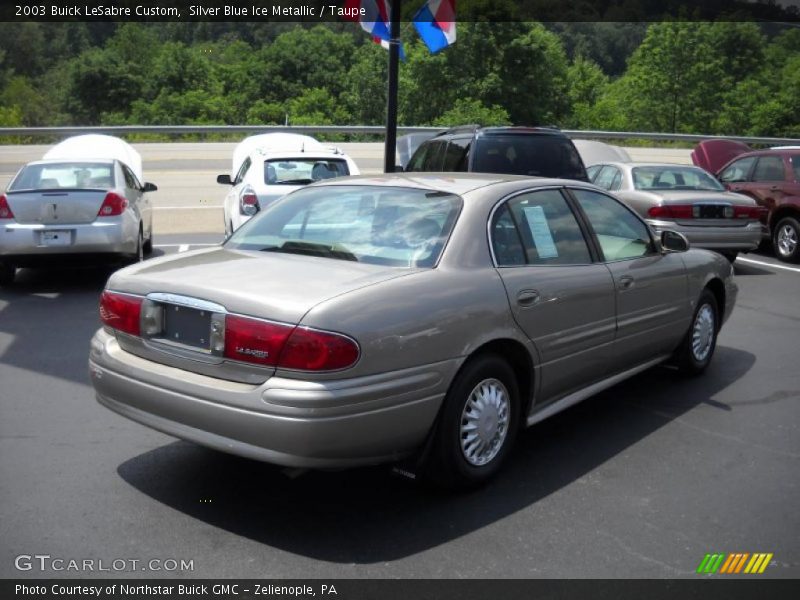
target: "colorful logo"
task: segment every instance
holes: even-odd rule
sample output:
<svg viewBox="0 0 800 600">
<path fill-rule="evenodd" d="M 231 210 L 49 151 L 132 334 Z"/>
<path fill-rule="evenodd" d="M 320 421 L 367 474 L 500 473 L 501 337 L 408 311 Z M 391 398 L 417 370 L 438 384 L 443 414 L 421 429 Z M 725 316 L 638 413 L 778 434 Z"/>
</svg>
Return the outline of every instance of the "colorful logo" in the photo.
<svg viewBox="0 0 800 600">
<path fill-rule="evenodd" d="M 715 573 L 722 574 L 759 574 L 763 573 L 773 557 L 773 553 L 731 553 L 727 554 L 721 553 L 706 554 L 697 568 L 696 572 L 700 574 L 711 574 Z"/>
</svg>

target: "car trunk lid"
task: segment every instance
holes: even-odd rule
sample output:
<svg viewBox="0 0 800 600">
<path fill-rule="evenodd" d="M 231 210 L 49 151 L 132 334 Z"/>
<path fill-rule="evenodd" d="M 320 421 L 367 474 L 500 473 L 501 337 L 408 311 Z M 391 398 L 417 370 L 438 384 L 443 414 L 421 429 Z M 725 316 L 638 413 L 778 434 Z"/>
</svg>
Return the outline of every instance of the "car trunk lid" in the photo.
<svg viewBox="0 0 800 600">
<path fill-rule="evenodd" d="M 15 217 L 16 221 L 23 224 L 66 225 L 85 224 L 93 222 L 97 217 L 106 195 L 106 190 L 72 189 L 55 190 L 13 191 L 6 194 L 8 203 Z"/>
</svg>

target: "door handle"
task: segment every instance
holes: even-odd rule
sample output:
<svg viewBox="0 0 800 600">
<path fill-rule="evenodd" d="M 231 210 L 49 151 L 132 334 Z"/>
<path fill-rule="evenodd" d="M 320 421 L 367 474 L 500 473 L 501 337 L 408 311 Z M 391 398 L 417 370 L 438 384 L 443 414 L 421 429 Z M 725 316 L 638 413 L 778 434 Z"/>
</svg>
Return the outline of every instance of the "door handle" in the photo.
<svg viewBox="0 0 800 600">
<path fill-rule="evenodd" d="M 631 289 L 634 285 L 635 281 L 633 277 L 629 275 L 625 275 L 619 278 L 619 286 L 620 290 L 627 290 Z"/>
<path fill-rule="evenodd" d="M 536 290 L 521 290 L 517 295 L 517 304 L 522 307 L 529 307 L 537 303 L 540 298 L 540 293 Z"/>
<path fill-rule="evenodd" d="M 770 187 L 771 192 L 772 191 L 777 191 L 781 188 L 777 185 L 774 185 Z"/>
<path fill-rule="evenodd" d="M 733 186 L 729 189 L 734 192 L 738 192 L 742 190 L 743 188 L 739 186 Z"/>
</svg>

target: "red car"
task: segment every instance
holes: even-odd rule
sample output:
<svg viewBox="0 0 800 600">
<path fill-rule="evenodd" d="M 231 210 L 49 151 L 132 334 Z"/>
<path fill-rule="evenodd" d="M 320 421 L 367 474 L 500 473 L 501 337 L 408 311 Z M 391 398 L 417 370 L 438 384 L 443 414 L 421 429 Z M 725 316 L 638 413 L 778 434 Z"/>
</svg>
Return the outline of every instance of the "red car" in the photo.
<svg viewBox="0 0 800 600">
<path fill-rule="evenodd" d="M 767 210 L 766 223 L 776 256 L 784 262 L 800 262 L 800 146 L 775 147 L 767 150 L 753 151 L 745 144 L 728 140 L 706 140 L 698 145 L 692 153 L 693 163 L 713 173 L 728 190 L 749 195 Z"/>
</svg>

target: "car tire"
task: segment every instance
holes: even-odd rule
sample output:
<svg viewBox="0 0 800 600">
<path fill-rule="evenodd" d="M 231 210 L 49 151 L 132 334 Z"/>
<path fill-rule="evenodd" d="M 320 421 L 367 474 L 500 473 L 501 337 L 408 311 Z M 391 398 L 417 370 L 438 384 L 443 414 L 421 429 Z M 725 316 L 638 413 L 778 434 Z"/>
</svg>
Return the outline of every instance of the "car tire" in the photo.
<svg viewBox="0 0 800 600">
<path fill-rule="evenodd" d="M 133 264 L 144 261 L 144 244 L 145 246 L 144 239 L 141 227 L 139 230 L 135 252 L 129 256 L 129 262 Z"/>
<path fill-rule="evenodd" d="M 466 489 L 484 484 L 498 472 L 512 445 L 519 427 L 520 407 L 518 386 L 514 372 L 506 361 L 495 355 L 483 355 L 472 359 L 462 368 L 452 383 L 446 396 L 430 442 L 426 449 L 420 471 L 423 480 L 438 487 L 448 489 Z"/>
<path fill-rule="evenodd" d="M 8 286 L 13 284 L 15 277 L 16 271 L 16 267 L 13 265 L 5 263 L 0 263 L 0 286 Z"/>
<path fill-rule="evenodd" d="M 800 221 L 793 217 L 785 217 L 779 221 L 773 232 L 773 246 L 776 257 L 785 262 L 795 263 L 800 262 Z"/>
<path fill-rule="evenodd" d="M 146 257 L 147 256 L 151 255 L 153 251 L 153 244 L 152 233 L 151 231 L 150 237 L 144 242 L 143 247 L 143 253 Z"/>
<path fill-rule="evenodd" d="M 679 371 L 686 375 L 693 376 L 702 374 L 710 364 L 716 346 L 717 336 L 720 326 L 719 312 L 716 298 L 708 289 L 704 289 L 699 298 L 689 329 L 677 351 L 677 364 Z"/>
<path fill-rule="evenodd" d="M 730 263 L 734 263 L 736 260 L 738 256 L 738 252 L 721 252 L 722 256 L 724 256 Z"/>
</svg>

